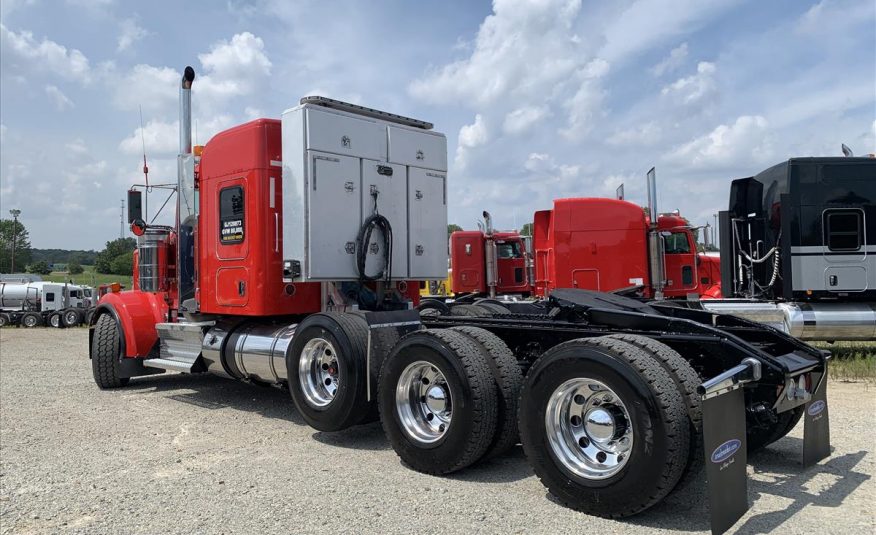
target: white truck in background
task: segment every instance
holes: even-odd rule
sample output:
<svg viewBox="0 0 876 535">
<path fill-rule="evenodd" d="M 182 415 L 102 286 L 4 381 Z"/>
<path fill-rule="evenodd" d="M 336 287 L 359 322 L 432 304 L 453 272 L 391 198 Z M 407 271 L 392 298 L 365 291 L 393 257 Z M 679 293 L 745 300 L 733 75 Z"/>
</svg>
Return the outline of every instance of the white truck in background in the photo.
<svg viewBox="0 0 876 535">
<path fill-rule="evenodd" d="M 29 328 L 45 325 L 56 327 L 71 327 L 76 326 L 90 319 L 90 314 L 96 304 L 92 287 L 44 281 L 33 282 L 0 282 L 0 326 L 17 325 Z"/>
</svg>

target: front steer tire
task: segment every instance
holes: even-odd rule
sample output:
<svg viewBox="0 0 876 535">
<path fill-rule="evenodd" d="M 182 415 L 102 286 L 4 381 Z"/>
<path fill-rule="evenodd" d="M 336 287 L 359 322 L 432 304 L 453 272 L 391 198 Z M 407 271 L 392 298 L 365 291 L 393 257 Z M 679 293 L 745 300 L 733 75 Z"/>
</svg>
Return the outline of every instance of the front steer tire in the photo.
<svg viewBox="0 0 876 535">
<path fill-rule="evenodd" d="M 476 343 L 464 334 L 444 329 L 427 329 L 408 334 L 397 343 L 384 361 L 379 375 L 378 402 L 382 426 L 394 450 L 404 463 L 420 472 L 435 475 L 449 474 L 469 466 L 483 457 L 492 444 L 497 424 L 497 392 L 487 359 Z M 405 402 L 397 402 L 397 397 L 406 390 L 400 380 L 411 366 L 431 367 L 431 373 L 440 374 L 444 380 L 450 402 L 451 421 L 444 430 L 438 432 L 431 442 L 417 438 L 402 421 L 401 413 Z"/>
<path fill-rule="evenodd" d="M 552 495 L 568 507 L 596 516 L 611 518 L 627 517 L 645 510 L 662 500 L 677 484 L 687 466 L 691 439 L 687 404 L 670 373 L 642 349 L 624 341 L 606 338 L 571 340 L 548 350 L 534 363 L 525 380 L 519 409 L 521 442 L 528 459 L 536 474 Z M 601 383 L 613 392 L 626 409 L 629 420 L 620 428 L 632 431 L 632 445 L 626 453 L 625 463 L 613 472 L 597 473 L 603 467 L 597 463 L 575 473 L 548 436 L 546 417 L 550 401 L 563 392 L 563 386 L 580 380 Z M 559 429 L 573 431 L 582 424 L 581 417 L 573 416 L 568 420 L 559 419 Z M 588 442 L 583 440 L 581 452 L 586 452 Z M 577 455 L 572 445 L 567 443 L 571 455 Z"/>
<path fill-rule="evenodd" d="M 98 319 L 95 325 L 92 340 L 91 356 L 94 381 L 100 389 L 112 389 L 126 386 L 129 382 L 129 378 L 119 378 L 119 371 L 121 355 L 121 334 L 114 318 L 109 314 L 103 314 Z"/>
</svg>

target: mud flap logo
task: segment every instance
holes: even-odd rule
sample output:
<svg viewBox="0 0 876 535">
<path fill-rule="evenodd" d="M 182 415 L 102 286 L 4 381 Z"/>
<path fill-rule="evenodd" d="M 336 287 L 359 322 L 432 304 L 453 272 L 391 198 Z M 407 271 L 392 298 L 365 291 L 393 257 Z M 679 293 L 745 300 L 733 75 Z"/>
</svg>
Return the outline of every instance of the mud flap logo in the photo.
<svg viewBox="0 0 876 535">
<path fill-rule="evenodd" d="M 711 461 L 716 464 L 720 464 L 733 456 L 741 447 L 741 441 L 737 439 L 732 439 L 723 443 L 716 448 L 711 455 Z"/>
<path fill-rule="evenodd" d="M 814 417 L 820 414 L 825 409 L 826 405 L 825 401 L 821 400 L 817 400 L 810 405 L 807 411 L 810 416 Z"/>
</svg>

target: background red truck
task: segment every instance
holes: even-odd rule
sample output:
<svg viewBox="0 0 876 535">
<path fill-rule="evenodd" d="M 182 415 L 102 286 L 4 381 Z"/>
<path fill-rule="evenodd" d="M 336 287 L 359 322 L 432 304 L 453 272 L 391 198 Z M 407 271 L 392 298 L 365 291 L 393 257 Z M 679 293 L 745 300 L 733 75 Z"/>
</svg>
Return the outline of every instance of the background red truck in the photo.
<svg viewBox="0 0 876 535">
<path fill-rule="evenodd" d="M 685 298 L 689 293 L 712 298 L 720 297 L 719 258 L 698 253 L 696 240 L 689 222 L 678 214 L 660 214 L 655 229 L 662 242 L 661 252 L 649 244 L 650 220 L 641 207 L 631 202 L 602 198 L 570 198 L 555 200 L 553 209 L 535 212 L 532 240 L 513 232 L 492 231 L 486 212 L 487 227 L 482 231 L 456 231 L 451 236 L 451 289 L 454 294 L 490 294 L 490 242 L 495 243 L 495 293 L 527 296 L 531 294 L 543 296 L 558 288 L 578 288 L 607 292 L 636 286 L 644 297 L 655 297 L 657 290 L 649 259 L 653 252 L 663 265 L 662 290 L 664 298 Z"/>
</svg>

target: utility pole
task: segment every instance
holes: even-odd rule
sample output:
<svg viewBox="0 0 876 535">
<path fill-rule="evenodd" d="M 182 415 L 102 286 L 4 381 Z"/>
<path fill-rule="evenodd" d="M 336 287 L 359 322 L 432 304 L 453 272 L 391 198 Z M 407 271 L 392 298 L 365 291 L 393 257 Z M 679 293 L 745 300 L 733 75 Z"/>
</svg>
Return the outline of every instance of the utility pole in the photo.
<svg viewBox="0 0 876 535">
<path fill-rule="evenodd" d="M 8 212 L 13 216 L 13 228 L 12 239 L 11 252 L 10 273 L 14 273 L 14 260 L 15 248 L 17 237 L 17 219 L 21 212 L 19 209 L 12 209 Z"/>
</svg>

